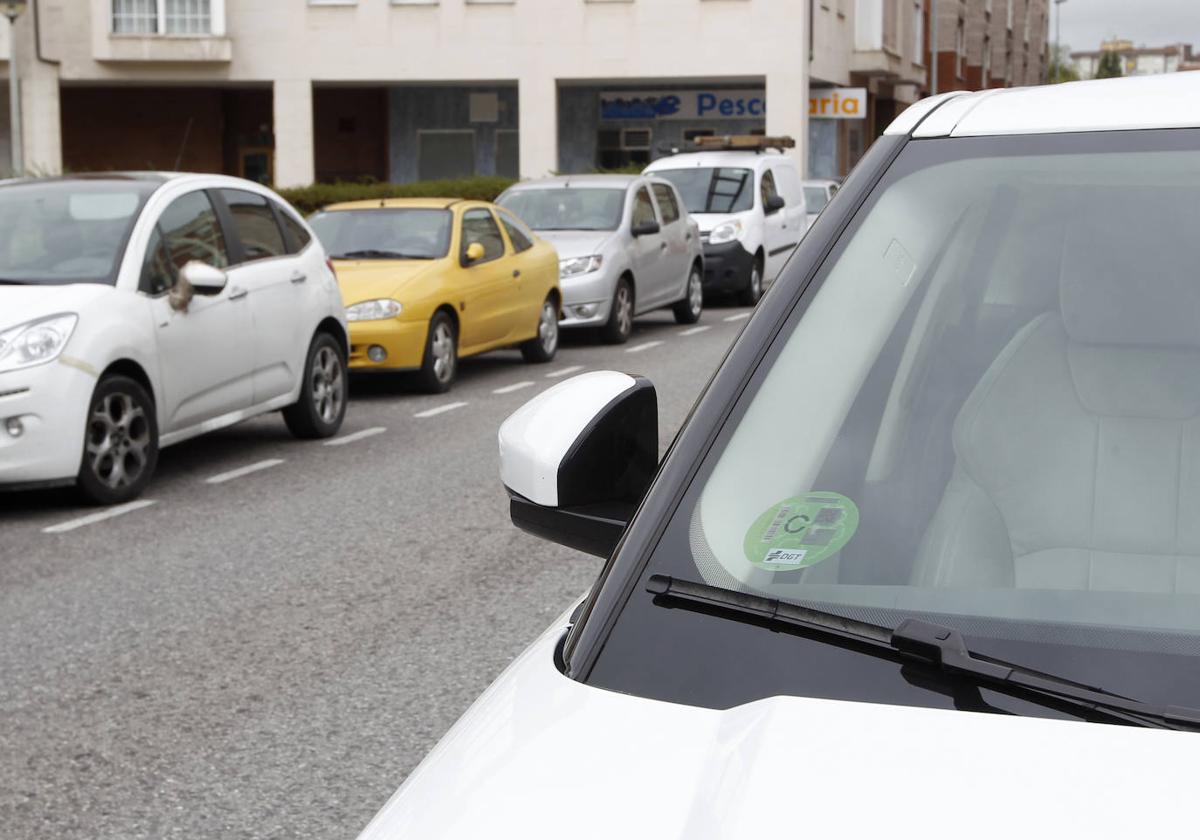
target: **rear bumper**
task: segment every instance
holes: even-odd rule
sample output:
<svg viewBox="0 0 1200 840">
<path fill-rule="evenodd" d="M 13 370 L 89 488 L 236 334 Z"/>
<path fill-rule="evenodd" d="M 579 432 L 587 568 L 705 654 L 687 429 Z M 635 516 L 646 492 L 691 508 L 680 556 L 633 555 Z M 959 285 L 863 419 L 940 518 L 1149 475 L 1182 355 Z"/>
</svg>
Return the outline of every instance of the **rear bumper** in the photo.
<svg viewBox="0 0 1200 840">
<path fill-rule="evenodd" d="M 718 245 L 704 244 L 704 274 L 703 289 L 709 292 L 731 292 L 740 291 L 748 287 L 754 256 L 743 247 L 741 241 L 735 241 Z"/>
<path fill-rule="evenodd" d="M 74 481 L 81 465 L 87 413 L 96 382 L 91 374 L 64 363 L 60 360 L 25 370 L 0 374 L 0 486 L 10 489 L 21 486 L 65 484 Z M 8 430 L 9 420 L 16 420 L 22 432 L 16 437 Z"/>
<path fill-rule="evenodd" d="M 350 370 L 406 370 L 419 368 L 422 364 L 428 326 L 426 322 L 392 320 L 353 322 L 349 324 L 349 332 L 351 349 L 348 362 Z M 387 357 L 377 363 L 368 357 L 369 349 L 374 346 L 383 347 Z"/>
</svg>

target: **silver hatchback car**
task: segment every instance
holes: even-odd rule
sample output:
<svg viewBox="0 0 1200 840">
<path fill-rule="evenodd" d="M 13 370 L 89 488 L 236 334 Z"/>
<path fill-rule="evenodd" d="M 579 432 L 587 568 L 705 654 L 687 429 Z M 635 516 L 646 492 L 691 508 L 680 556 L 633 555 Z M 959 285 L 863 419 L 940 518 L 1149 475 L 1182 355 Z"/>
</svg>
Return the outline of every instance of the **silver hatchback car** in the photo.
<svg viewBox="0 0 1200 840">
<path fill-rule="evenodd" d="M 690 324 L 699 320 L 703 305 L 703 256 L 698 225 L 689 215 L 673 185 L 664 179 L 639 175 L 599 174 L 555 177 L 518 183 L 499 196 L 497 203 L 512 212 L 557 248 L 560 259 L 560 282 L 563 295 L 563 328 L 599 327 L 605 342 L 622 343 L 629 339 L 634 315 L 671 306 L 678 323 Z"/>
</svg>

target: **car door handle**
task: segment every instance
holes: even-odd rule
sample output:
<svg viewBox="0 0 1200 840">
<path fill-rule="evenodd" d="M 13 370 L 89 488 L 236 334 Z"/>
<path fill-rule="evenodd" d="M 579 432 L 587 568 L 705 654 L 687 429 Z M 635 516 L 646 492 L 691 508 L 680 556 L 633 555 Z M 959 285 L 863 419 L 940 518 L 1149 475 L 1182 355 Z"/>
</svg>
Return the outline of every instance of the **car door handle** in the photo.
<svg viewBox="0 0 1200 840">
<path fill-rule="evenodd" d="M 304 283 L 307 279 L 307 275 L 300 272 L 296 272 L 291 278 L 291 283 L 296 284 Z"/>
<path fill-rule="evenodd" d="M 229 300 L 237 300 L 246 297 L 249 291 L 244 288 L 235 286 L 230 289 L 229 296 Z"/>
</svg>

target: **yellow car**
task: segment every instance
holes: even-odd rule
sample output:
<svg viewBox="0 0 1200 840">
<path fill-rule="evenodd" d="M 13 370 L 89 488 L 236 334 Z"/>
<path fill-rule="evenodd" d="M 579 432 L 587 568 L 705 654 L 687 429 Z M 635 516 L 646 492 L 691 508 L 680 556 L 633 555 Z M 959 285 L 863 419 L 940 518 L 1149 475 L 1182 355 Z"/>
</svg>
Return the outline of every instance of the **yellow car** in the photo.
<svg viewBox="0 0 1200 840">
<path fill-rule="evenodd" d="M 335 265 L 350 328 L 350 369 L 417 370 L 422 388 L 432 392 L 446 392 L 455 380 L 459 358 L 517 345 L 527 361 L 540 364 L 552 360 L 558 348 L 561 301 L 557 252 L 512 214 L 487 202 L 447 199 L 390 199 L 334 204 L 313 215 L 309 220 Z"/>
</svg>

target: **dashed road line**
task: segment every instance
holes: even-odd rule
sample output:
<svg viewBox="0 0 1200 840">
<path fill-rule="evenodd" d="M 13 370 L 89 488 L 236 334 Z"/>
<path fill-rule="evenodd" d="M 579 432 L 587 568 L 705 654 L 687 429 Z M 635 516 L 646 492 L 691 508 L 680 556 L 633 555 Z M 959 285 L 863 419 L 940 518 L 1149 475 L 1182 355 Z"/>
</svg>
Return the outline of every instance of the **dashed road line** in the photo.
<svg viewBox="0 0 1200 840">
<path fill-rule="evenodd" d="M 338 437 L 325 441 L 324 446 L 340 446 L 356 442 L 386 432 L 386 427 L 372 427 L 353 433 Z"/>
<path fill-rule="evenodd" d="M 559 378 L 576 372 L 584 369 L 585 365 L 574 365 L 545 374 L 547 378 Z"/>
<path fill-rule="evenodd" d="M 534 385 L 534 381 L 523 381 L 499 388 L 493 390 L 492 393 L 497 395 L 508 394 Z"/>
<path fill-rule="evenodd" d="M 49 534 L 63 534 L 87 526 L 101 522 L 154 505 L 156 500 L 139 500 L 112 507 L 102 511 L 47 527 L 42 529 L 42 533 Z"/>
<path fill-rule="evenodd" d="M 679 333 L 680 336 L 690 336 L 707 330 L 711 328 L 709 325 L 702 325 L 689 328 Z"/>
<path fill-rule="evenodd" d="M 630 353 L 638 353 L 664 344 L 664 341 L 651 341 L 628 348 L 625 352 Z"/>
<path fill-rule="evenodd" d="M 215 475 L 205 479 L 205 483 L 215 485 L 222 484 L 235 479 L 280 465 L 286 461 L 283 459 L 267 459 L 239 468 Z"/>
<path fill-rule="evenodd" d="M 734 322 L 746 319 L 750 317 L 750 312 L 744 312 L 729 316 L 722 319 L 726 322 Z"/>
<path fill-rule="evenodd" d="M 416 418 L 422 419 L 435 416 L 447 412 L 466 406 L 468 402 L 454 402 L 420 412 L 413 415 Z"/>
</svg>

